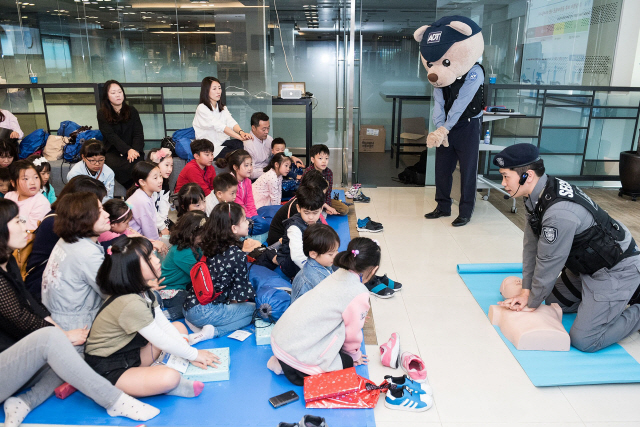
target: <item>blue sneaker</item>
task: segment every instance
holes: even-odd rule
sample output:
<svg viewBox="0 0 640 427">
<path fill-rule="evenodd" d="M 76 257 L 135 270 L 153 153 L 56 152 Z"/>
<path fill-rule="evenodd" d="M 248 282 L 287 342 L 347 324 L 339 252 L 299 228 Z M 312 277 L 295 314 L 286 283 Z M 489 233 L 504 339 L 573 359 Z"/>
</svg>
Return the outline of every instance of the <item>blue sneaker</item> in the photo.
<svg viewBox="0 0 640 427">
<path fill-rule="evenodd" d="M 374 233 L 383 231 L 383 227 L 382 224 L 373 221 L 368 217 L 366 218 L 357 220 L 357 230 L 361 232 L 374 232 Z"/>
<path fill-rule="evenodd" d="M 397 387 L 393 389 L 391 388 L 387 391 L 385 399 L 385 406 L 390 409 L 417 412 L 422 412 L 430 409 L 433 405 L 433 399 L 430 395 L 424 394 L 421 395 L 413 392 L 407 387 Z"/>
<path fill-rule="evenodd" d="M 385 375 L 384 379 L 391 384 L 394 384 L 399 387 L 406 387 L 410 389 L 414 394 L 423 395 L 425 394 L 432 395 L 432 387 L 428 384 L 421 384 L 411 379 L 406 375 L 404 375 L 401 377 L 394 377 L 389 375 Z"/>
</svg>

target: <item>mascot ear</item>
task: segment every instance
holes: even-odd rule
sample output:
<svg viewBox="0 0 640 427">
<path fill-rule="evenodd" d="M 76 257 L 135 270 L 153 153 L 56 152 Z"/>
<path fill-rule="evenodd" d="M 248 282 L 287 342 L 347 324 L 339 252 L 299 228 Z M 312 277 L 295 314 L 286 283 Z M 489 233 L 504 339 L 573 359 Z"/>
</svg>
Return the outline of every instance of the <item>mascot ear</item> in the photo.
<svg viewBox="0 0 640 427">
<path fill-rule="evenodd" d="M 414 38 L 417 42 L 421 42 L 422 39 L 424 34 L 427 30 L 429 27 L 429 25 L 426 25 L 421 27 L 414 32 Z"/>
<path fill-rule="evenodd" d="M 448 26 L 461 33 L 467 36 L 471 36 L 473 31 L 469 25 L 464 23 L 460 21 L 453 21 L 448 24 Z"/>
</svg>

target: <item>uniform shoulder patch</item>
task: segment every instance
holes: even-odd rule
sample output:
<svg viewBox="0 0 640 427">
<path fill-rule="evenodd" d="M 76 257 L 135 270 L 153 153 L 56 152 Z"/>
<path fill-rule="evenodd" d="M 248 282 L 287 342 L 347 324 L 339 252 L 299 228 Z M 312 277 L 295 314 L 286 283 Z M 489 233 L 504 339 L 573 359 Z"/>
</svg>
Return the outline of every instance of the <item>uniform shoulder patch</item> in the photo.
<svg viewBox="0 0 640 427">
<path fill-rule="evenodd" d="M 542 233 L 541 233 L 545 239 L 549 244 L 553 244 L 557 239 L 558 235 L 558 231 L 557 228 L 553 227 L 548 227 L 546 226 L 542 228 Z"/>
<path fill-rule="evenodd" d="M 472 81 L 477 79 L 477 73 L 475 72 L 471 72 L 469 75 L 469 79 Z"/>
</svg>

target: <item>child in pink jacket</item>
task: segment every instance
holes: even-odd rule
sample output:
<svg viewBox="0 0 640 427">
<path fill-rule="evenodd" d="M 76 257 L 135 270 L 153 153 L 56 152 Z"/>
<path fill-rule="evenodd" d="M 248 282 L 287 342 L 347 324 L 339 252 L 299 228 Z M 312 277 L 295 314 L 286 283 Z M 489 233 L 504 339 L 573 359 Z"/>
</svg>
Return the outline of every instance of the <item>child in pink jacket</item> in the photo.
<svg viewBox="0 0 640 427">
<path fill-rule="evenodd" d="M 363 338 L 362 328 L 369 309 L 369 293 L 364 284 L 374 276 L 380 263 L 381 253 L 378 244 L 367 238 L 355 238 L 349 244 L 347 250 L 336 255 L 333 265 L 340 268 L 294 302 L 286 311 L 274 327 L 271 336 L 271 344 L 274 355 L 269 362 L 268 367 L 277 373 L 281 372 L 295 385 L 302 385 L 305 376 L 344 369 L 369 362 L 367 356 L 362 354 L 360 350 Z"/>
<path fill-rule="evenodd" d="M 244 208 L 245 212 L 247 218 L 253 220 L 253 225 L 249 230 L 249 235 L 256 236 L 268 232 L 271 222 L 271 218 L 266 218 L 259 216 L 254 202 L 252 185 L 250 177 L 253 169 L 253 162 L 251 156 L 246 150 L 238 149 L 228 154 L 223 162 L 218 162 L 219 166 L 224 167 L 228 166 L 231 173 L 235 176 L 238 181 L 238 185 L 235 202 Z"/>
</svg>

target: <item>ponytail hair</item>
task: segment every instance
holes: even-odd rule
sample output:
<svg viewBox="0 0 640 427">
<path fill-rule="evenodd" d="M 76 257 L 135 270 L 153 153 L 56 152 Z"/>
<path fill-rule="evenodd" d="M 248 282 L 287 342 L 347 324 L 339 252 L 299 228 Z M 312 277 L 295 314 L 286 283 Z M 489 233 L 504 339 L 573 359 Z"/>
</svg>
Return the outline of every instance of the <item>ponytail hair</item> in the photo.
<svg viewBox="0 0 640 427">
<path fill-rule="evenodd" d="M 243 149 L 239 149 L 231 152 L 226 155 L 225 158 L 218 158 L 216 161 L 216 165 L 220 168 L 224 168 L 228 167 L 231 173 L 235 174 L 234 166 L 239 168 L 246 159 L 251 157 L 250 153 Z"/>
<path fill-rule="evenodd" d="M 126 199 L 132 196 L 139 187 L 139 180 L 146 180 L 149 176 L 152 170 L 159 167 L 158 165 L 150 161 L 139 161 L 134 167 L 131 175 L 134 183 L 128 190 L 126 194 Z"/>
<path fill-rule="evenodd" d="M 344 269 L 353 271 L 359 274 L 363 274 L 375 267 L 379 266 L 381 258 L 381 251 L 379 245 L 369 238 L 358 237 L 354 239 L 349 243 L 346 251 L 338 253 L 334 259 L 334 266 Z"/>
<path fill-rule="evenodd" d="M 264 167 L 263 172 L 267 172 L 272 169 L 276 170 L 276 164 L 278 165 L 278 169 L 285 162 L 291 162 L 291 158 L 287 156 L 283 153 L 278 153 L 274 155 L 273 155 L 271 159 L 266 167 Z"/>
</svg>

